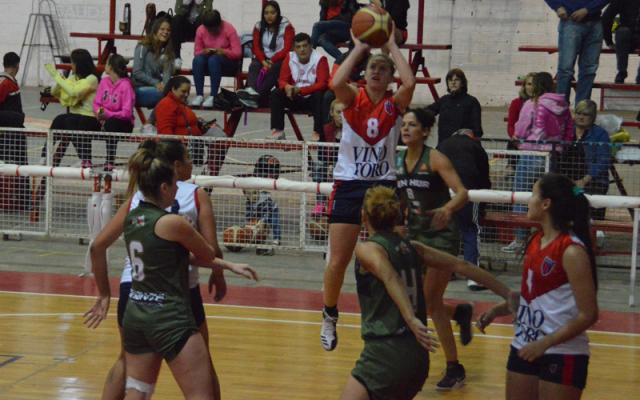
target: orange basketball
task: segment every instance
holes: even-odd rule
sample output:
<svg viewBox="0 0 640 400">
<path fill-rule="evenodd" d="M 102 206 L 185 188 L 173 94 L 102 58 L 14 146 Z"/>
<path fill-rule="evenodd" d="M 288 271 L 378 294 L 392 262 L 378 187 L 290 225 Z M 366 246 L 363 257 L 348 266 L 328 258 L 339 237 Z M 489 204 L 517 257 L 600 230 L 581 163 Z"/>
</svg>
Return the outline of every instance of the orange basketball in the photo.
<svg viewBox="0 0 640 400">
<path fill-rule="evenodd" d="M 238 252 L 244 247 L 235 245 L 239 243 L 247 243 L 247 234 L 244 229 L 239 226 L 232 226 L 225 229 L 223 233 L 223 240 L 227 249 L 232 252 Z"/>
<path fill-rule="evenodd" d="M 351 28 L 354 36 L 361 41 L 373 47 L 380 47 L 387 43 L 392 32 L 393 25 L 391 17 L 384 9 L 372 4 L 366 7 L 360 8 L 355 14 L 352 19 L 352 23 Z"/>
</svg>

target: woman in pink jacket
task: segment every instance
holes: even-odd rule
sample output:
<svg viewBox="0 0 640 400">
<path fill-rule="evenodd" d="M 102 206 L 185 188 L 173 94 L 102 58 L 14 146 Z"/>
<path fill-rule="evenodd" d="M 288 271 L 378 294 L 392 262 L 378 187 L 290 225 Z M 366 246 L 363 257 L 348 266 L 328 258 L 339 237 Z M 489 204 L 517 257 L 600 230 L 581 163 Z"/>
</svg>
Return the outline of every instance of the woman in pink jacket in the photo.
<svg viewBox="0 0 640 400">
<path fill-rule="evenodd" d="M 108 132 L 131 133 L 134 126 L 134 119 L 133 110 L 135 103 L 135 94 L 132 83 L 128 77 L 126 68 L 127 62 L 121 55 L 113 54 L 109 58 L 105 67 L 105 71 L 106 77 L 102 79 L 98 87 L 93 106 L 94 113 L 101 124 L 103 131 Z M 117 147 L 118 138 L 113 136 L 106 136 L 106 160 L 104 169 L 108 171 L 112 170 L 114 166 Z"/>
<path fill-rule="evenodd" d="M 568 104 L 563 94 L 554 93 L 554 85 L 553 78 L 548 72 L 539 72 L 533 76 L 533 96 L 524 103 L 515 126 L 515 138 L 520 140 L 554 142 L 573 141 L 574 131 L 573 121 Z M 533 155 L 520 155 L 517 162 L 513 185 L 513 191 L 531 191 L 534 183 L 545 171 L 545 156 Z M 503 252 L 513 253 L 523 250 L 527 234 L 527 230 L 517 229 L 514 240 L 507 246 L 502 248 Z M 560 152 L 562 147 L 548 143 L 521 143 L 517 146 L 521 150 L 550 152 L 552 149 Z M 522 213 L 526 212 L 526 206 L 517 204 L 513 208 L 514 212 Z"/>
<path fill-rule="evenodd" d="M 196 89 L 196 97 L 189 103 L 193 107 L 213 107 L 213 98 L 217 95 L 222 76 L 234 76 L 240 68 L 242 58 L 240 41 L 236 29 L 228 22 L 222 20 L 220 14 L 217 10 L 204 12 L 202 25 L 196 31 L 194 50 L 194 57 L 192 65 L 192 72 Z M 205 101 L 204 96 L 204 79 L 208 72 L 211 82 L 211 94 Z"/>
</svg>

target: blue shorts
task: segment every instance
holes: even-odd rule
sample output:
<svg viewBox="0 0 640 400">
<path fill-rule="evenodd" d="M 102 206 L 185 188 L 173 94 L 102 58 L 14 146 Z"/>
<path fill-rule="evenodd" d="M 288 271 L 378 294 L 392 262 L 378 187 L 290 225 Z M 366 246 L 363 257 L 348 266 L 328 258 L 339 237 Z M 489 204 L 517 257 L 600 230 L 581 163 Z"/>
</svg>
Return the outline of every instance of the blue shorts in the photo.
<svg viewBox="0 0 640 400">
<path fill-rule="evenodd" d="M 588 372 L 589 355 L 555 354 L 545 354 L 532 362 L 527 361 L 518 356 L 518 350 L 512 345 L 508 360 L 507 370 L 513 372 L 528 375 L 532 375 L 536 376 L 541 380 L 563 385 L 575 387 L 581 390 L 585 389 Z"/>
<path fill-rule="evenodd" d="M 197 327 L 200 327 L 205 320 L 205 312 L 199 286 L 190 289 L 191 308 L 195 321 Z M 129 297 L 132 284 L 131 282 L 124 282 L 120 284 L 120 293 L 117 308 L 117 318 L 119 327 L 123 328 L 123 322 L 124 314 Z"/>
<path fill-rule="evenodd" d="M 341 223 L 346 224 L 361 225 L 361 210 L 365 194 L 368 189 L 377 185 L 388 187 L 395 190 L 397 182 L 389 180 L 373 181 L 353 180 L 351 181 L 335 181 L 329 198 L 328 207 L 328 224 Z"/>
</svg>

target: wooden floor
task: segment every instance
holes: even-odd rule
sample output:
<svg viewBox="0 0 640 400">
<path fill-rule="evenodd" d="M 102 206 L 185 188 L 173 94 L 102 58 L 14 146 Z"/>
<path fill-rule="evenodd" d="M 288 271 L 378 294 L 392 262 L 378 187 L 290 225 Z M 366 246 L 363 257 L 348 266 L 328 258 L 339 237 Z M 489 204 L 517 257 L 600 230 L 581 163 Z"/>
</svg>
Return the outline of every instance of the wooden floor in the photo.
<svg viewBox="0 0 640 400">
<path fill-rule="evenodd" d="M 320 349 L 318 312 L 225 305 L 206 305 L 211 337 L 211 346 L 215 364 L 221 379 L 223 398 L 230 400 L 265 399 L 337 399 L 362 346 L 359 336 L 359 316 L 352 314 L 342 314 L 339 327 L 340 343 L 336 351 L 329 353 Z M 10 292 L 0 292 L 0 400 L 63 399 L 97 399 L 106 374 L 118 352 L 119 344 L 115 315 L 94 331 L 82 327 L 82 315 L 94 301 L 94 297 Z M 433 389 L 443 367 L 442 352 L 433 355 L 431 375 L 418 399 L 434 398 L 441 395 L 449 399 L 498 399 L 503 397 L 505 364 L 512 332 L 511 326 L 493 326 L 486 336 L 477 335 L 470 346 L 461 349 L 460 357 L 467 370 L 467 385 L 460 390 L 443 395 Z M 585 399 L 633 399 L 640 389 L 640 335 L 598 332 L 590 333 L 592 343 L 592 356 Z M 155 395 L 156 399 L 181 399 L 181 395 L 166 366 L 162 369 Z"/>
</svg>

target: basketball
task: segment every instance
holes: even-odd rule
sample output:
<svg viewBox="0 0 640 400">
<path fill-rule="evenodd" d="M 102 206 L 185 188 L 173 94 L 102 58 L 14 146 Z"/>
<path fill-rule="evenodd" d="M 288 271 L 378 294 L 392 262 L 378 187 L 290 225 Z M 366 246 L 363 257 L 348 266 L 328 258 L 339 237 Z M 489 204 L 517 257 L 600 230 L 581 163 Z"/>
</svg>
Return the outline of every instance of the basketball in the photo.
<svg viewBox="0 0 640 400">
<path fill-rule="evenodd" d="M 314 240 L 319 241 L 323 241 L 327 239 L 328 230 L 328 226 L 325 218 L 321 218 L 317 220 L 311 220 L 308 225 L 309 232 L 309 236 Z"/>
<path fill-rule="evenodd" d="M 392 32 L 393 24 L 391 17 L 385 10 L 375 5 L 369 5 L 369 6 L 361 8 L 356 12 L 352 19 L 352 23 L 351 28 L 354 36 L 361 41 L 373 47 L 380 47 L 387 43 Z"/>
<path fill-rule="evenodd" d="M 245 229 L 237 225 L 226 228 L 223 233 L 223 240 L 227 249 L 232 252 L 238 252 L 244 247 L 240 246 L 235 246 L 230 244 L 243 243 L 247 243 L 247 233 Z"/>
</svg>

